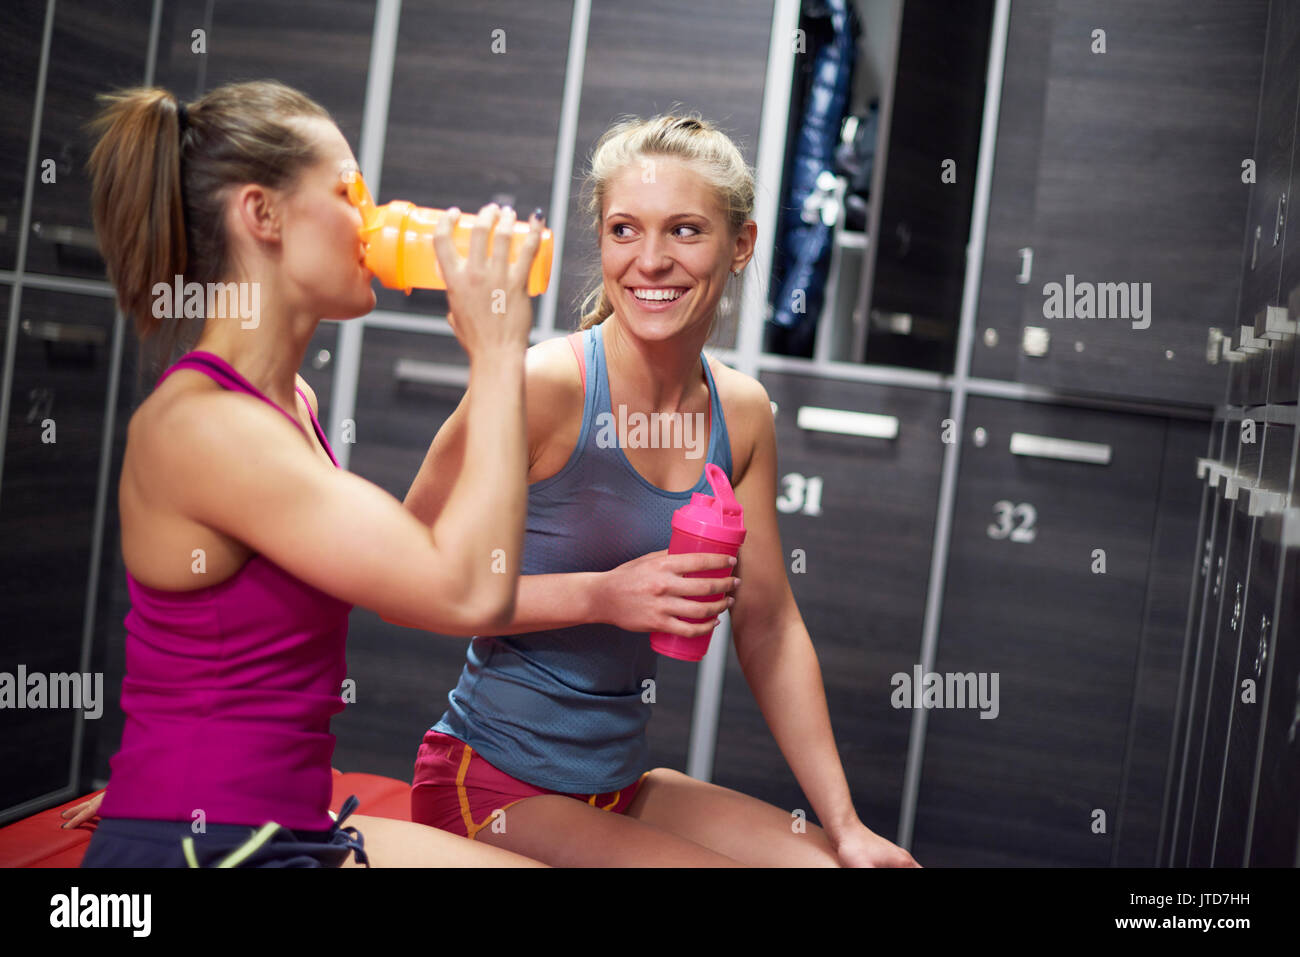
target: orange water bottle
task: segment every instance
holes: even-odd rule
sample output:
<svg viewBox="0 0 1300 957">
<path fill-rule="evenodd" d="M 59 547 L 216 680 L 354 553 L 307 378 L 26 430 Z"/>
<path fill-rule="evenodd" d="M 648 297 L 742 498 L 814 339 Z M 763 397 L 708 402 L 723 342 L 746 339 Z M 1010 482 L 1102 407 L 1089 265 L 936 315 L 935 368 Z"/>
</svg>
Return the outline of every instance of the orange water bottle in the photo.
<svg viewBox="0 0 1300 957">
<path fill-rule="evenodd" d="M 366 247 L 365 264 L 385 287 L 404 290 L 409 295 L 413 288 L 446 289 L 446 284 L 437 259 L 432 237 L 444 210 L 416 206 L 408 201 L 395 200 L 377 207 L 360 173 L 351 171 L 348 186 L 350 200 L 362 214 L 361 238 Z M 553 237 L 550 229 L 543 229 L 540 244 L 528 276 L 527 294 L 534 297 L 545 291 L 549 283 L 553 250 Z M 453 232 L 453 243 L 462 256 L 469 256 L 471 231 L 477 216 L 462 213 Z M 512 263 L 518 258 L 520 246 L 530 229 L 528 222 L 516 222 L 509 249 L 509 259 Z"/>
</svg>

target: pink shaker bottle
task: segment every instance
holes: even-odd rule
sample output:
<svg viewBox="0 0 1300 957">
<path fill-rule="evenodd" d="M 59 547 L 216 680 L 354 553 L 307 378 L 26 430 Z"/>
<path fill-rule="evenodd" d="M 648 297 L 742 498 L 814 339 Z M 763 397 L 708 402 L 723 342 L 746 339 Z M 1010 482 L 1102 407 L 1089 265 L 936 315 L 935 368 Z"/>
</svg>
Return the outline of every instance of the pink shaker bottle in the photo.
<svg viewBox="0 0 1300 957">
<path fill-rule="evenodd" d="M 736 500 L 728 478 L 721 468 L 709 462 L 706 466 L 706 477 L 715 494 L 693 493 L 690 503 L 675 510 L 672 519 L 672 533 L 668 550 L 669 554 L 694 553 L 704 552 L 737 555 L 746 535 L 743 523 L 743 509 Z M 708 650 L 712 632 L 696 639 L 655 631 L 650 636 L 651 647 L 658 653 L 681 660 L 700 661 Z M 686 577 L 729 577 L 734 569 L 724 568 L 691 573 Z M 713 602 L 722 598 L 722 592 L 712 595 L 693 597 L 697 602 Z M 708 618 L 679 619 L 697 624 Z"/>
</svg>

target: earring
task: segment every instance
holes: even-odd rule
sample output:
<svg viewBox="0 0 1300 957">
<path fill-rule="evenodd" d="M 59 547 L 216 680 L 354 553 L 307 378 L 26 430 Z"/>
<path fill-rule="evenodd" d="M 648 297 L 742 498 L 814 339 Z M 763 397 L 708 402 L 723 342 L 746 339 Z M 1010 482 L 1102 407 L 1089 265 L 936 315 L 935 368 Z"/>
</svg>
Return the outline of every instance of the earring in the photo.
<svg viewBox="0 0 1300 957">
<path fill-rule="evenodd" d="M 732 271 L 733 275 L 738 277 L 741 274 L 743 267 L 738 267 Z"/>
</svg>

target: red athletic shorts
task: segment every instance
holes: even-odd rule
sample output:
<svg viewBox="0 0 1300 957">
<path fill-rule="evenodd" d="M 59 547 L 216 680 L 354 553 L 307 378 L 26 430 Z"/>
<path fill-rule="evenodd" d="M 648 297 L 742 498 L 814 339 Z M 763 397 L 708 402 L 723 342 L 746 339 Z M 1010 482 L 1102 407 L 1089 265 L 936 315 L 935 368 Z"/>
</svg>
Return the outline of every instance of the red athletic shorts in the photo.
<svg viewBox="0 0 1300 957">
<path fill-rule="evenodd" d="M 411 796 L 411 820 L 473 839 L 480 830 L 491 825 L 496 809 L 504 810 L 527 797 L 549 794 L 562 794 L 614 813 L 625 813 L 644 781 L 648 771 L 633 784 L 618 791 L 601 794 L 565 793 L 532 786 L 502 772 L 457 738 L 431 730 L 426 733 L 416 758 Z"/>
</svg>

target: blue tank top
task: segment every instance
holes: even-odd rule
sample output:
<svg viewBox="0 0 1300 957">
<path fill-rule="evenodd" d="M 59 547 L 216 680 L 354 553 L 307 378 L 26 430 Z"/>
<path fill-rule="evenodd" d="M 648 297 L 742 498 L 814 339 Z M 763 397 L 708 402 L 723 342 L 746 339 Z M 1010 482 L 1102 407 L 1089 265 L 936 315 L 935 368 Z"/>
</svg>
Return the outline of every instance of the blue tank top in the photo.
<svg viewBox="0 0 1300 957">
<path fill-rule="evenodd" d="M 655 679 L 658 662 L 646 632 L 630 632 L 609 624 L 593 624 L 502 636 L 474 636 L 458 683 L 448 696 L 450 705 L 432 729 L 464 741 L 500 770 L 536 787 L 569 793 L 606 793 L 632 785 L 650 766 L 645 730 L 653 706 L 643 699 L 647 679 Z M 692 489 L 672 493 L 652 485 L 636 471 L 617 442 L 617 419 L 612 414 L 601 324 L 582 335 L 586 385 L 581 432 L 570 459 L 556 475 L 530 485 L 521 573 L 527 575 L 605 571 L 669 545 L 672 512 L 689 501 L 693 492 L 711 492 L 703 473 L 707 461 L 716 464 L 732 479 L 730 441 L 713 377 L 702 354 L 710 396 L 711 421 L 706 452 L 699 460 L 700 478 Z M 628 443 L 640 440 L 629 427 Z"/>
</svg>

